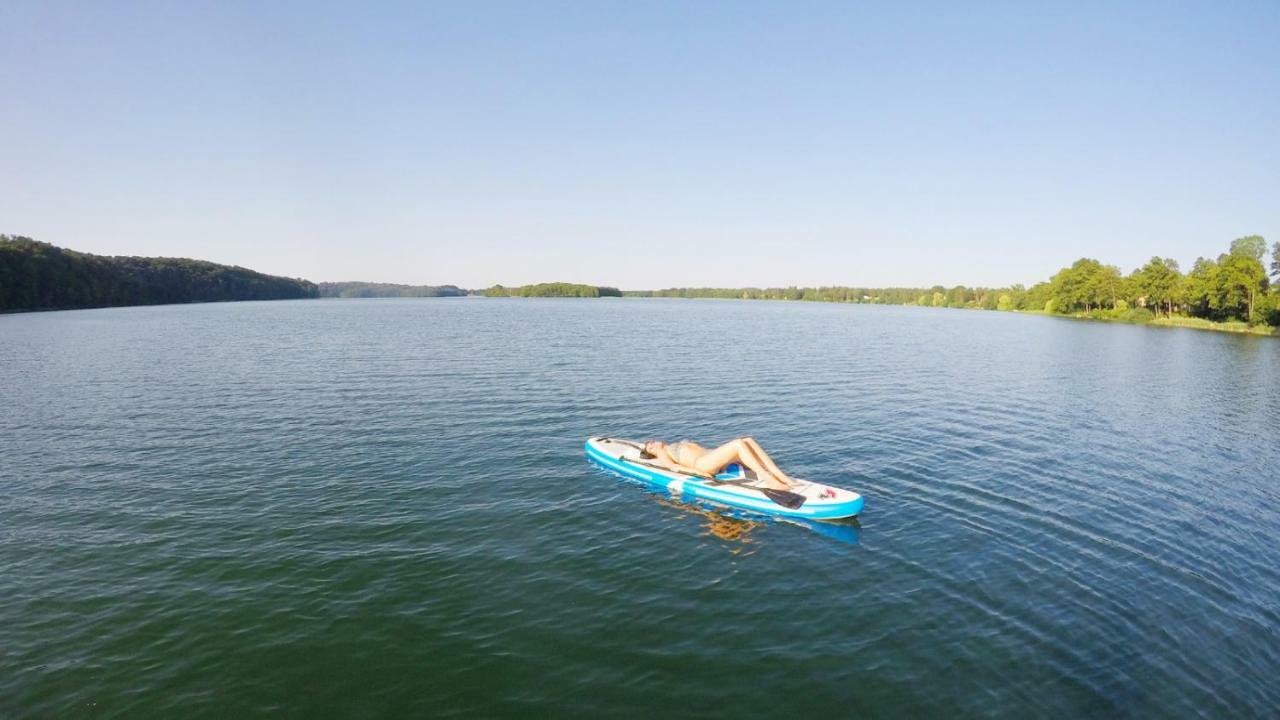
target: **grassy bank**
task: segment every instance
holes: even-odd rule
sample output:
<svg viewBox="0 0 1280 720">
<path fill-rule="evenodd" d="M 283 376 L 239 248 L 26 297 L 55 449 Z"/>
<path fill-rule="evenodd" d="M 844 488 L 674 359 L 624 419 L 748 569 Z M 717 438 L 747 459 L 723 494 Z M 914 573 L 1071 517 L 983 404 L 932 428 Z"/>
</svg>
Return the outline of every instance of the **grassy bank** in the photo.
<svg viewBox="0 0 1280 720">
<path fill-rule="evenodd" d="M 1127 313 L 1114 316 L 1104 313 L 1085 314 L 1081 313 L 1066 314 L 1035 310 L 1019 310 L 1018 313 L 1081 320 L 1162 327 L 1183 328 L 1274 337 L 1280 337 L 1280 329 L 1265 325 L 1251 325 L 1238 321 L 1219 322 L 1198 318 L 1176 315 L 1172 317 L 1147 315 L 1144 319 L 1140 313 Z"/>
<path fill-rule="evenodd" d="M 1173 317 L 1161 317 L 1151 320 L 1148 324 L 1157 326 L 1186 328 L 1258 335 L 1280 337 L 1280 330 L 1269 326 L 1261 325 L 1250 325 L 1239 321 L 1215 322 L 1200 318 L 1175 316 Z"/>
</svg>

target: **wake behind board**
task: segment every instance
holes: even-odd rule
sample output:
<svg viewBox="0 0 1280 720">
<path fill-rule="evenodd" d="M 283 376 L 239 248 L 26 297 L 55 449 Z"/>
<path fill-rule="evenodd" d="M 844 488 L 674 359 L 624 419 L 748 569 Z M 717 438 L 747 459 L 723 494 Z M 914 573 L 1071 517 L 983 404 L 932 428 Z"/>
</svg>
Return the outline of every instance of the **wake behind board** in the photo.
<svg viewBox="0 0 1280 720">
<path fill-rule="evenodd" d="M 615 473 L 666 489 L 675 495 L 689 495 L 705 502 L 771 515 L 819 520 L 831 520 L 854 517 L 861 511 L 864 501 L 859 493 L 801 480 L 789 493 L 773 493 L 750 472 L 737 465 L 731 466 L 713 480 L 687 475 L 655 465 L 641 457 L 642 450 L 639 442 L 603 437 L 593 437 L 586 440 L 585 451 L 590 460 Z"/>
</svg>

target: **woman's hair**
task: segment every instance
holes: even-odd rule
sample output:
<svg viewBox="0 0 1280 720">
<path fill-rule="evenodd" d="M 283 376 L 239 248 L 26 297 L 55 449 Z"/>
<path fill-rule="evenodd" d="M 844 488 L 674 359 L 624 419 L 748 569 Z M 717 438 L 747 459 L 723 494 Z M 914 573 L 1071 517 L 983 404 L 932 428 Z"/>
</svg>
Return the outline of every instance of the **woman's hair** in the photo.
<svg viewBox="0 0 1280 720">
<path fill-rule="evenodd" d="M 652 443 L 662 442 L 653 438 L 653 440 L 645 440 L 642 444 L 640 456 L 643 459 L 651 459 L 657 457 L 648 450 Z"/>
</svg>

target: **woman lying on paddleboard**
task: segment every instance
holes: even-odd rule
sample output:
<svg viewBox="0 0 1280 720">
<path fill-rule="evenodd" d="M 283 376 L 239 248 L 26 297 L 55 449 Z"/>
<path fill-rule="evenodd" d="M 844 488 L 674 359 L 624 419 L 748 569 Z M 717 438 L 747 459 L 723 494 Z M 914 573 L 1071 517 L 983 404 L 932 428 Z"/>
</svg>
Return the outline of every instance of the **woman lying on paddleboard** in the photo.
<svg viewBox="0 0 1280 720">
<path fill-rule="evenodd" d="M 777 489 L 788 489 L 794 486 L 793 479 L 781 471 L 753 438 L 746 437 L 733 440 L 713 449 L 709 449 L 689 440 L 684 440 L 671 444 L 656 440 L 644 442 L 644 451 L 654 456 L 656 462 L 678 472 L 687 473 L 691 470 L 701 473 L 714 475 L 732 463 L 739 463 L 754 471 L 768 486 Z"/>
</svg>

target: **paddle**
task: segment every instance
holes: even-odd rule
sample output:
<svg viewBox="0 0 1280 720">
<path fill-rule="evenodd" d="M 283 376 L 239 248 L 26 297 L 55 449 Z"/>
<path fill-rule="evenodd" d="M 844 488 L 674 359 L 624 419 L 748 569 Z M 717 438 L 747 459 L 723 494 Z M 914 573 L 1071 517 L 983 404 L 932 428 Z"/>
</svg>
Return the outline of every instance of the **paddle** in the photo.
<svg viewBox="0 0 1280 720">
<path fill-rule="evenodd" d="M 807 499 L 804 495 L 784 490 L 751 486 L 759 491 L 776 504 L 789 509 L 799 509 Z M 637 459 L 628 459 L 619 455 L 619 461 L 637 463 L 648 467 L 669 472 L 677 472 L 681 474 L 689 474 L 707 480 L 716 485 L 723 485 L 727 484 L 743 486 L 755 480 L 746 477 L 736 480 L 721 480 L 710 474 L 698 471 L 691 473 L 683 471 L 676 471 L 663 466 Z M 618 440 L 611 441 L 620 443 L 644 451 L 642 447 L 630 442 Z M 606 437 L 601 440 L 611 440 Z"/>
<path fill-rule="evenodd" d="M 601 441 L 606 442 L 612 442 L 629 446 L 640 451 L 642 458 L 650 458 L 655 457 L 645 449 L 643 446 L 627 441 L 610 438 L 600 438 Z"/>
<path fill-rule="evenodd" d="M 762 493 L 776 504 L 789 509 L 798 509 L 804 504 L 807 499 L 804 495 L 784 490 L 769 488 L 753 487 L 751 489 L 755 489 Z M 741 484 L 741 482 L 733 481 L 735 482 L 716 481 L 716 484 Z"/>
</svg>

